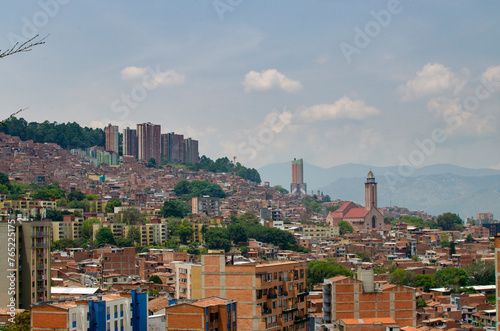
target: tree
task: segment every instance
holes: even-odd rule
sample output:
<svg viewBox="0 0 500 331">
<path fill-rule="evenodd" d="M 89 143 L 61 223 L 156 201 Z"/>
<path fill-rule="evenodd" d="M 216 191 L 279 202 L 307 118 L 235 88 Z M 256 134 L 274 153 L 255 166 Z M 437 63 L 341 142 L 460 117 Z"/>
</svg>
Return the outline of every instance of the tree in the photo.
<svg viewBox="0 0 500 331">
<path fill-rule="evenodd" d="M 450 244 L 450 249 L 449 254 L 451 259 L 452 257 L 452 255 L 456 254 L 456 249 L 455 245 L 456 247 L 455 241 L 451 241 Z"/>
<path fill-rule="evenodd" d="M 481 261 L 477 261 L 468 265 L 464 268 L 469 277 L 469 285 L 490 285 L 495 284 L 495 267 L 493 262 Z"/>
<path fill-rule="evenodd" d="M 68 200 L 71 201 L 75 200 L 80 201 L 84 200 L 86 198 L 85 194 L 78 189 L 78 190 L 75 191 L 68 194 L 67 197 Z"/>
<path fill-rule="evenodd" d="M 334 205 L 330 205 L 326 206 L 326 212 L 328 213 L 336 211 L 340 206 L 337 204 L 332 204 Z"/>
<path fill-rule="evenodd" d="M 339 231 L 341 235 L 343 235 L 349 233 L 353 233 L 354 229 L 350 223 L 346 221 L 341 221 L 338 223 L 339 229 Z"/>
<path fill-rule="evenodd" d="M 427 307 L 427 305 L 426 300 L 422 297 L 420 297 L 416 299 L 416 308 L 420 308 Z"/>
<path fill-rule="evenodd" d="M 181 243 L 186 244 L 192 239 L 192 236 L 194 232 L 193 228 L 190 226 L 186 226 L 182 225 L 179 229 L 178 232 L 179 238 L 181 242 Z"/>
<path fill-rule="evenodd" d="M 14 315 L 14 323 L 8 325 L 2 328 L 2 330 L 9 331 L 23 331 L 30 330 L 30 313 L 31 312 L 28 311 Z"/>
<path fill-rule="evenodd" d="M 415 273 L 411 271 L 403 269 L 398 269 L 396 270 L 390 274 L 390 283 L 403 286 L 411 286 L 414 284 L 415 280 Z"/>
<path fill-rule="evenodd" d="M 149 279 L 149 281 L 154 283 L 157 284 L 163 284 L 163 283 L 159 276 L 157 275 L 152 275 Z"/>
<path fill-rule="evenodd" d="M 115 245 L 116 243 L 114 236 L 111 229 L 106 227 L 103 227 L 97 232 L 96 237 L 96 242 L 97 246 L 101 246 L 106 244 L 110 244 Z"/>
<path fill-rule="evenodd" d="M 284 188 L 280 185 L 275 185 L 273 188 L 277 191 L 282 194 L 287 194 L 290 192 Z"/>
<path fill-rule="evenodd" d="M 127 233 L 126 238 L 127 239 L 131 240 L 133 243 L 139 244 L 141 239 L 141 233 L 138 227 L 134 226 L 130 226 L 128 229 Z"/>
<path fill-rule="evenodd" d="M 468 285 L 468 274 L 464 269 L 452 267 L 447 267 L 442 269 L 437 270 L 433 275 L 433 281 L 435 282 L 435 286 L 439 287 L 452 288 L 463 287 Z"/>
<path fill-rule="evenodd" d="M 116 198 L 113 198 L 112 200 L 106 203 L 105 208 L 105 212 L 108 213 L 113 213 L 114 211 L 114 207 L 118 207 L 122 206 L 122 204 L 120 200 Z"/>
<path fill-rule="evenodd" d="M 473 239 L 472 234 L 469 233 L 465 240 L 465 243 L 474 243 L 474 237 Z"/>
<path fill-rule="evenodd" d="M 156 168 L 157 166 L 155 158 L 151 157 L 148 161 L 146 167 L 151 168 Z"/>
<path fill-rule="evenodd" d="M 53 251 L 60 250 L 64 250 L 68 248 L 74 248 L 79 247 L 78 243 L 75 241 L 67 238 L 56 241 L 54 241 L 51 245 L 51 250 Z"/>
<path fill-rule="evenodd" d="M 460 217 L 456 214 L 448 212 L 442 214 L 438 216 L 437 221 L 438 226 L 442 228 L 443 231 L 462 231 L 463 229 L 463 222 Z"/>
<path fill-rule="evenodd" d="M 127 208 L 123 210 L 122 215 L 122 222 L 130 225 L 134 225 L 140 223 L 145 223 L 146 221 L 146 216 L 139 211 L 138 209 L 134 208 Z"/>
<path fill-rule="evenodd" d="M 7 175 L 2 172 L 0 172 L 0 184 L 5 185 L 8 189 L 9 191 L 12 187 L 10 183 L 10 180 L 9 180 Z"/>
<path fill-rule="evenodd" d="M 247 246 L 241 246 L 240 249 L 241 254 L 246 257 L 247 257 L 247 255 L 249 251 L 249 247 Z"/>
<path fill-rule="evenodd" d="M 310 289 L 313 285 L 323 283 L 324 279 L 334 277 L 339 275 L 348 276 L 348 277 L 352 275 L 352 272 L 346 268 L 337 264 L 334 260 L 329 260 L 323 261 L 317 260 L 309 263 L 307 267 L 306 272 L 307 285 Z"/>
<path fill-rule="evenodd" d="M 0 59 L 5 57 L 19 53 L 31 51 L 34 46 L 41 45 L 45 43 L 46 36 L 40 39 L 39 38 L 39 34 L 38 34 L 33 37 L 25 42 L 21 43 L 17 42 L 9 49 L 0 53 Z"/>
<path fill-rule="evenodd" d="M 371 262 L 372 255 L 369 251 L 363 250 L 365 251 L 357 251 L 353 252 L 363 261 L 361 262 Z"/>
<path fill-rule="evenodd" d="M 116 246 L 121 247 L 133 247 L 135 246 L 133 240 L 126 238 L 120 238 L 116 239 Z"/>
<path fill-rule="evenodd" d="M 161 209 L 161 210 L 163 217 L 171 217 L 182 218 L 186 216 L 191 212 L 190 207 L 185 202 L 179 201 L 172 200 L 168 201 L 165 201 Z"/>
<path fill-rule="evenodd" d="M 432 276 L 433 275 L 421 275 L 419 274 L 415 276 L 415 280 L 414 285 L 416 287 L 423 287 L 425 292 L 429 291 L 430 288 L 434 288 L 435 286 Z"/>
<path fill-rule="evenodd" d="M 236 223 L 232 223 L 234 224 L 230 224 L 227 228 L 229 233 L 230 239 L 235 244 L 242 243 L 246 243 L 248 239 L 246 234 L 245 229 L 242 224 Z"/>
<path fill-rule="evenodd" d="M 93 238 L 93 224 L 101 223 L 99 219 L 95 218 L 91 218 L 84 220 L 82 223 L 81 231 L 84 238 L 89 239 Z"/>
<path fill-rule="evenodd" d="M 206 245 L 210 249 L 224 249 L 227 253 L 230 249 L 231 245 L 228 232 L 226 228 L 217 227 L 215 228 L 210 228 L 206 233 L 204 237 Z"/>
</svg>

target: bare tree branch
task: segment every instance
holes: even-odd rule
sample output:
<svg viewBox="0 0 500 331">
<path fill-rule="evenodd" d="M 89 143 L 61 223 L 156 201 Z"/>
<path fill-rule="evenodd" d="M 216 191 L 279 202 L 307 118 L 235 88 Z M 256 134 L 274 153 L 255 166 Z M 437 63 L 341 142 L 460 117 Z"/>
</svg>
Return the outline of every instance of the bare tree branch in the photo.
<svg viewBox="0 0 500 331">
<path fill-rule="evenodd" d="M 23 111 L 28 109 L 30 107 L 26 107 L 26 108 L 18 110 L 18 111 L 12 114 L 6 119 L 2 121 L 0 121 L 0 125 L 1 124 L 4 126 L 6 126 L 6 123 L 4 123 L 19 113 Z"/>
<path fill-rule="evenodd" d="M 39 40 L 36 39 L 39 37 L 39 34 L 35 35 L 35 36 L 21 44 L 18 42 L 11 48 L 1 53 L 0 54 L 0 58 L 1 58 L 18 53 L 31 51 L 32 47 L 43 44 L 45 43 L 45 39 L 50 35 L 48 35 Z"/>
</svg>

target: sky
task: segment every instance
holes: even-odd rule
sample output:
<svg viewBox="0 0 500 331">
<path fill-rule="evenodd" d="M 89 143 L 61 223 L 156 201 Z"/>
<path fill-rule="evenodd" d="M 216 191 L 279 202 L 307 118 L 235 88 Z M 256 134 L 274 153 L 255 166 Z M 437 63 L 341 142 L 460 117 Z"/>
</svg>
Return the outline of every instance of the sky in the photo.
<svg viewBox="0 0 500 331">
<path fill-rule="evenodd" d="M 500 1 L 387 1 L 281 0 L 212 0 L 111 1 L 42 0 L 37 1 L 8 1 L 0 13 L 0 50 L 5 50 L 36 35 L 47 36 L 45 44 L 34 47 L 31 51 L 0 59 L 0 85 L 1 115 L 4 119 L 19 109 L 30 107 L 18 115 L 29 121 L 76 122 L 81 125 L 104 128 L 108 123 L 120 126 L 120 130 L 146 122 L 161 124 L 163 133 L 174 132 L 199 140 L 200 155 L 216 158 L 226 156 L 252 168 L 299 158 L 324 168 L 345 163 L 358 163 L 375 166 L 408 165 L 416 167 L 446 162 L 464 167 L 500 169 L 500 55 Z"/>
</svg>

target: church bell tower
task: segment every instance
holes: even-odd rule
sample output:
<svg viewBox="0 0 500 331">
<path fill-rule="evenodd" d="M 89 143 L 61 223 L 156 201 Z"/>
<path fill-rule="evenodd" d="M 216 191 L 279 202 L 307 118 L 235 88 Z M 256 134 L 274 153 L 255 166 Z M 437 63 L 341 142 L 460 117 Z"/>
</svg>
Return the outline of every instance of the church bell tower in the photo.
<svg viewBox="0 0 500 331">
<path fill-rule="evenodd" d="M 368 211 L 372 209 L 373 208 L 377 208 L 377 183 L 375 182 L 375 178 L 373 172 L 370 170 L 367 176 L 365 184 L 365 207 Z"/>
</svg>

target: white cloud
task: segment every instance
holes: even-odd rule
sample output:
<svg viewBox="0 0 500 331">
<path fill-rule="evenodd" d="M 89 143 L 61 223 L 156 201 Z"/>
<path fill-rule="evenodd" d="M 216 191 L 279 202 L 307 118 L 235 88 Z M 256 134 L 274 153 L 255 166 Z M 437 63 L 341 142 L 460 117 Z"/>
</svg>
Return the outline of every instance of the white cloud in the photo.
<svg viewBox="0 0 500 331">
<path fill-rule="evenodd" d="M 121 71 L 121 78 L 124 80 L 132 80 L 141 79 L 145 76 L 147 72 L 147 68 L 146 67 L 142 68 L 133 66 L 128 66 Z"/>
<path fill-rule="evenodd" d="M 377 115 L 381 112 L 376 108 L 371 106 L 367 106 L 363 100 L 353 100 L 346 96 L 344 96 L 333 104 L 320 104 L 305 108 L 299 113 L 302 117 L 310 121 L 331 120 L 344 118 L 349 119 L 361 120 L 373 116 Z"/>
<path fill-rule="evenodd" d="M 399 86 L 398 91 L 401 95 L 402 101 L 407 101 L 429 95 L 440 93 L 449 90 L 454 89 L 454 93 L 458 93 L 459 90 L 463 88 L 467 80 L 466 78 L 460 78 L 448 68 L 438 63 L 427 63 L 422 69 L 422 70 L 416 73 L 416 77 L 403 85 Z M 464 69 L 463 74 L 468 76 L 468 70 Z"/>
<path fill-rule="evenodd" d="M 300 91 L 302 88 L 302 84 L 298 81 L 292 80 L 287 77 L 283 74 L 279 72 L 275 69 L 268 69 L 259 73 L 255 71 L 251 71 L 246 74 L 243 83 L 245 92 L 247 93 L 253 91 L 262 91 L 274 89 L 280 89 L 287 92 L 292 93 Z"/>
<path fill-rule="evenodd" d="M 121 78 L 124 80 L 132 80 L 136 81 L 140 80 L 144 83 L 148 84 L 149 86 L 154 85 L 170 86 L 173 85 L 181 85 L 185 83 L 185 75 L 179 73 L 174 70 L 161 71 L 158 65 L 155 70 L 149 67 L 140 67 L 130 66 L 125 68 L 121 72 Z"/>
<path fill-rule="evenodd" d="M 489 67 L 482 75 L 483 79 L 488 82 L 491 83 L 492 86 L 497 88 L 498 91 L 500 84 L 500 66 L 496 66 L 494 67 Z"/>
<path fill-rule="evenodd" d="M 181 85 L 185 83 L 185 75 L 183 74 L 177 73 L 176 71 L 172 70 L 168 70 L 164 72 L 161 72 L 153 76 L 152 79 L 154 81 L 160 85 L 166 86 L 175 85 Z"/>
<path fill-rule="evenodd" d="M 324 64 L 330 61 L 330 56 L 327 54 L 323 54 L 319 56 L 316 60 L 316 62 L 320 64 Z"/>
<path fill-rule="evenodd" d="M 447 125 L 443 128 L 448 136 L 457 135 L 475 136 L 479 135 L 490 135 L 495 133 L 497 120 L 495 116 L 482 114 L 482 115 L 470 112 L 464 110 L 460 99 L 458 98 L 451 99 L 443 97 L 437 97 L 430 100 L 427 105 L 428 111 L 434 113 L 436 117 L 442 119 Z"/>
</svg>

